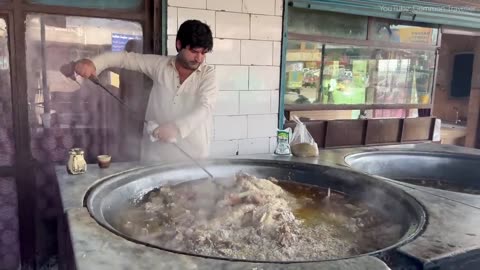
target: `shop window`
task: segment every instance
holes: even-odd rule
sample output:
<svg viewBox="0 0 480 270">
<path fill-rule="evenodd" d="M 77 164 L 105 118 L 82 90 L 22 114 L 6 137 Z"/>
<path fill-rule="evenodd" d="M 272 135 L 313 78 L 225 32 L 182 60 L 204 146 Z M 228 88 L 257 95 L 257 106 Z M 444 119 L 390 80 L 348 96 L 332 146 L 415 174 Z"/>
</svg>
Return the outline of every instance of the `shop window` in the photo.
<svg viewBox="0 0 480 270">
<path fill-rule="evenodd" d="M 439 32 L 438 26 L 420 23 L 415 23 L 338 13 L 295 8 L 290 7 L 288 11 L 287 50 L 285 57 L 285 83 L 282 87 L 286 116 L 291 112 L 326 111 L 314 114 L 336 119 L 367 117 L 418 117 L 418 109 L 430 109 L 431 104 L 436 61 L 436 51 Z M 360 113 L 366 110 L 370 111 L 367 116 Z"/>
<path fill-rule="evenodd" d="M 367 39 L 368 21 L 367 17 L 328 12 L 290 8 L 288 14 L 288 32 L 291 32 L 301 34 L 327 36 L 338 38 L 361 39 Z"/>
<path fill-rule="evenodd" d="M 80 1 L 62 0 L 24 0 L 29 3 L 51 5 L 72 7 L 83 8 L 109 9 L 135 9 L 139 7 L 143 1 L 139 0 L 84 0 Z"/>
<path fill-rule="evenodd" d="M 44 161 L 64 162 L 67 157 L 68 150 L 73 147 L 79 147 L 84 148 L 87 159 L 93 161 L 96 155 L 106 152 L 112 145 L 119 148 L 120 136 L 118 132 L 123 112 L 118 103 L 101 88 L 89 81 L 78 77 L 76 81 L 66 77 L 60 72 L 60 66 L 84 58 L 91 58 L 104 52 L 119 51 L 127 51 L 142 52 L 142 28 L 140 24 L 128 21 L 94 18 L 53 15 L 29 14 L 26 20 L 26 55 L 29 110 L 29 119 L 31 130 L 31 145 L 33 154 L 36 159 Z M 118 86 L 122 85 L 122 70 L 112 70 L 101 73 L 100 79 L 114 95 L 121 97 L 121 92 Z M 130 77 L 130 84 L 136 84 L 136 95 L 143 95 L 143 77 Z M 109 153 L 114 154 L 111 149 Z"/>
<path fill-rule="evenodd" d="M 303 46 L 299 49 L 287 49 L 286 64 L 286 85 L 285 104 L 292 104 L 429 104 L 431 94 L 435 56 L 433 51 L 407 50 L 324 44 L 316 43 L 315 49 L 307 49 Z M 294 43 L 312 44 L 312 42 L 288 41 Z M 322 47 L 324 47 L 325 54 L 322 58 Z"/>
<path fill-rule="evenodd" d="M 15 152 L 15 148 L 13 134 L 12 102 L 11 89 L 10 67 L 9 60 L 8 38 L 7 25 L 4 19 L 0 18 L 0 153 L 0 166 L 10 166 L 14 164 Z"/>
</svg>

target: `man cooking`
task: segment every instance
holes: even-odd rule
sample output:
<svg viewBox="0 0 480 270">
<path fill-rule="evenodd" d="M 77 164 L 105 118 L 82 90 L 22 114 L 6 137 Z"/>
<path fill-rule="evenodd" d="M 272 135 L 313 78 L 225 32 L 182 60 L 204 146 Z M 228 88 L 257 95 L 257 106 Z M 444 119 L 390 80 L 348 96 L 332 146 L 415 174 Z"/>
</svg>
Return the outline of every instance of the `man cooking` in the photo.
<svg viewBox="0 0 480 270">
<path fill-rule="evenodd" d="M 218 91 L 214 69 L 204 63 L 205 54 L 211 51 L 213 47 L 212 33 L 209 26 L 197 20 L 188 20 L 181 25 L 177 33 L 176 44 L 177 55 L 173 57 L 122 52 L 118 53 L 106 53 L 91 59 L 82 59 L 75 64 L 75 72 L 85 78 L 99 74 L 107 68 L 115 67 L 142 72 L 153 80 L 153 86 L 150 94 L 145 117 L 146 123 L 144 130 L 144 137 L 142 143 L 142 160 L 170 161 L 184 158 L 179 150 L 171 143 L 176 142 L 181 148 L 196 158 L 204 158 L 208 156 L 212 112 Z"/>
</svg>

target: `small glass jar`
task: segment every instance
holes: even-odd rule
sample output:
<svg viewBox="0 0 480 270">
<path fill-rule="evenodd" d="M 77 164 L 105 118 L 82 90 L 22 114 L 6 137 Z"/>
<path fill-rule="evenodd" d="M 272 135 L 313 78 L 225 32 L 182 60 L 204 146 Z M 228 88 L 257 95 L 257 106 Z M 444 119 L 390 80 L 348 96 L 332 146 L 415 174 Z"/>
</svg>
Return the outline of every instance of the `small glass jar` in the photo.
<svg viewBox="0 0 480 270">
<path fill-rule="evenodd" d="M 82 149 L 78 148 L 72 148 L 69 152 L 69 158 L 67 164 L 67 169 L 68 173 L 73 175 L 85 173 L 87 170 L 87 164 L 84 157 L 84 152 Z"/>
</svg>

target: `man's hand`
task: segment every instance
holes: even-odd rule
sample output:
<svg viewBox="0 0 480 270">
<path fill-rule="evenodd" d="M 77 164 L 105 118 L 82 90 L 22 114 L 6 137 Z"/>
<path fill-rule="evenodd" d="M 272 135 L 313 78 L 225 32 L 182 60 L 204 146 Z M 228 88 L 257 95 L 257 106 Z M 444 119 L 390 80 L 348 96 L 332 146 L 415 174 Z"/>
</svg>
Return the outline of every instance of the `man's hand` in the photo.
<svg viewBox="0 0 480 270">
<path fill-rule="evenodd" d="M 175 124 L 171 123 L 169 123 L 161 125 L 154 130 L 152 134 L 153 136 L 163 142 L 174 142 L 179 132 L 178 129 Z"/>
<path fill-rule="evenodd" d="M 88 78 L 93 75 L 96 75 L 96 68 L 94 64 L 91 60 L 87 59 L 81 59 L 75 63 L 75 72 L 79 75 L 84 78 Z"/>
</svg>

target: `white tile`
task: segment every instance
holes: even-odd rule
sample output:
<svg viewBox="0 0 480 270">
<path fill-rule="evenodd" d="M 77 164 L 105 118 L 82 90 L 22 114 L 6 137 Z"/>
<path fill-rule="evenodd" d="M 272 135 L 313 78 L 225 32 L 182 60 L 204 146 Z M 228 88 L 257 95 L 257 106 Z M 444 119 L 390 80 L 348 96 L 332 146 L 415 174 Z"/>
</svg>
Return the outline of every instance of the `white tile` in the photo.
<svg viewBox="0 0 480 270">
<path fill-rule="evenodd" d="M 206 0 L 168 0 L 168 5 L 170 6 L 183 7 L 192 8 L 205 9 L 206 7 Z"/>
<path fill-rule="evenodd" d="M 275 0 L 243 0 L 243 12 L 247 13 L 258 14 L 275 15 Z"/>
<path fill-rule="evenodd" d="M 250 39 L 250 15 L 248 14 L 235 13 L 225 12 L 216 12 L 216 37 L 219 38 Z"/>
<path fill-rule="evenodd" d="M 279 113 L 279 102 L 280 104 L 279 97 L 279 91 L 277 90 L 273 91 L 271 91 L 271 103 L 270 107 L 271 113 Z"/>
<path fill-rule="evenodd" d="M 239 12 L 243 11 L 242 10 L 242 0 L 207 0 L 207 9 L 216 10 Z"/>
<path fill-rule="evenodd" d="M 275 0 L 276 4 L 275 2 L 275 15 L 280 16 L 284 15 L 283 14 L 283 6 L 284 0 Z"/>
<path fill-rule="evenodd" d="M 270 137 L 270 146 L 269 153 L 274 153 L 275 150 L 277 145 L 277 138 L 275 137 Z"/>
<path fill-rule="evenodd" d="M 228 141 L 214 141 L 211 143 L 210 152 L 210 156 L 213 157 L 223 157 L 234 156 L 237 154 L 238 148 L 238 141 L 236 140 L 232 140 Z"/>
<path fill-rule="evenodd" d="M 258 138 L 276 136 L 276 131 L 278 127 L 278 118 L 277 114 L 268 114 L 264 115 L 248 115 L 248 138 Z"/>
<path fill-rule="evenodd" d="M 177 55 L 176 47 L 175 43 L 176 39 L 176 36 L 168 36 L 167 39 L 167 55 L 171 56 L 176 55 Z"/>
<path fill-rule="evenodd" d="M 249 71 L 248 66 L 234 66 L 216 65 L 216 75 L 218 83 L 218 90 L 248 90 L 248 73 Z"/>
<path fill-rule="evenodd" d="M 214 11 L 204 10 L 194 9 L 178 8 L 178 27 L 180 27 L 183 22 L 187 20 L 198 20 L 207 24 L 210 28 L 214 38 L 215 36 L 215 13 Z"/>
<path fill-rule="evenodd" d="M 237 115 L 239 112 L 239 91 L 219 91 L 214 111 L 214 115 Z"/>
<path fill-rule="evenodd" d="M 239 143 L 239 155 L 259 154 L 268 153 L 269 153 L 270 144 L 269 139 L 270 138 L 257 138 L 255 139 L 250 139 L 240 140 Z"/>
<path fill-rule="evenodd" d="M 178 27 L 177 25 L 178 17 L 178 9 L 174 7 L 168 7 L 167 10 L 167 34 L 170 35 L 176 35 Z"/>
<path fill-rule="evenodd" d="M 282 34 L 282 18 L 277 16 L 252 15 L 251 16 L 251 39 L 264 40 L 269 40 L 280 41 Z"/>
<path fill-rule="evenodd" d="M 267 66 L 250 66 L 249 69 L 249 90 L 278 90 L 280 82 L 280 71 L 279 67 Z"/>
<path fill-rule="evenodd" d="M 263 114 L 270 113 L 271 101 L 271 95 L 270 91 L 241 91 L 240 94 L 240 114 Z"/>
<path fill-rule="evenodd" d="M 238 139 L 247 138 L 247 116 L 214 116 L 214 140 L 233 140 Z"/>
<path fill-rule="evenodd" d="M 273 42 L 273 65 L 276 66 L 280 66 L 281 62 L 281 42 Z"/>
<path fill-rule="evenodd" d="M 244 65 L 272 65 L 273 61 L 272 59 L 273 55 L 273 43 L 270 41 L 263 41 L 245 40 L 241 40 L 241 63 Z"/>
<path fill-rule="evenodd" d="M 212 53 L 208 54 L 206 58 L 207 63 L 211 64 L 215 64 L 236 65 L 240 64 L 240 40 L 224 39 L 214 39 L 214 41 Z"/>
</svg>

